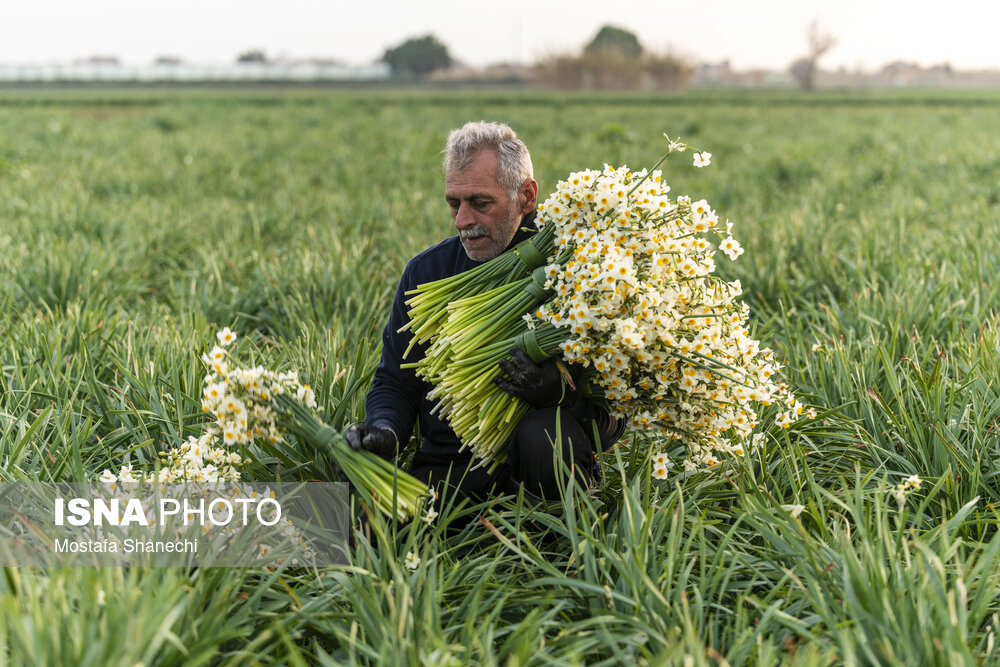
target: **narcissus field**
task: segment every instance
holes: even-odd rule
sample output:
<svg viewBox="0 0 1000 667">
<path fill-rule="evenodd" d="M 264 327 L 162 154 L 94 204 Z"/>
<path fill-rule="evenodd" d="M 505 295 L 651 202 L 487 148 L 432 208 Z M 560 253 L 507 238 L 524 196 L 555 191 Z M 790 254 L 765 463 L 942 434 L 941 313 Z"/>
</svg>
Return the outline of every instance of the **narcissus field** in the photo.
<svg viewBox="0 0 1000 667">
<path fill-rule="evenodd" d="M 987 91 L 790 92 L 692 92 L 667 96 L 576 95 L 526 91 L 258 89 L 15 90 L 0 92 L 0 481 L 96 481 L 103 470 L 154 470 L 161 453 L 204 431 L 202 359 L 224 326 L 239 334 L 244 353 L 307 379 L 328 424 L 339 430 L 364 417 L 364 403 L 397 279 L 410 256 L 455 232 L 443 196 L 441 153 L 448 131 L 472 119 L 500 120 L 513 126 L 531 150 L 542 200 L 571 170 L 652 166 L 669 147 L 663 133 L 712 154 L 710 168 L 692 169 L 690 153 L 660 167 L 674 191 L 710 201 L 746 251 L 736 262 L 718 254 L 718 274 L 741 283 L 753 335 L 785 366 L 780 375 L 808 410 L 786 429 L 768 421 L 744 456 L 695 470 L 658 470 L 640 428 L 601 457 L 602 483 L 589 491 L 569 485 L 562 501 L 545 507 L 510 495 L 480 506 L 448 504 L 433 521 L 397 522 L 358 506 L 349 565 L 326 568 L 5 568 L 0 579 L 0 654 L 9 665 L 523 664 L 974 664 L 1000 661 L 1000 240 L 1000 95 Z M 293 442 L 245 452 L 242 480 L 326 480 L 332 469 L 322 455 Z"/>
</svg>

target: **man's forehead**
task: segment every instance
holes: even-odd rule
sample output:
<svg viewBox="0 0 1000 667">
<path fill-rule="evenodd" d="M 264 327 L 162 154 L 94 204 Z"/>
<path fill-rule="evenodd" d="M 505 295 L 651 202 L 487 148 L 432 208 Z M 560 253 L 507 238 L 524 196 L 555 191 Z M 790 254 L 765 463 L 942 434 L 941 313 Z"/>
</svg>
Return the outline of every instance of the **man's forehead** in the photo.
<svg viewBox="0 0 1000 667">
<path fill-rule="evenodd" d="M 446 191 L 461 191 L 467 193 L 479 191 L 486 193 L 492 193 L 500 188 L 497 172 L 498 168 L 498 162 L 496 156 L 490 151 L 483 151 L 470 163 L 463 169 L 454 169 L 446 171 Z"/>
</svg>

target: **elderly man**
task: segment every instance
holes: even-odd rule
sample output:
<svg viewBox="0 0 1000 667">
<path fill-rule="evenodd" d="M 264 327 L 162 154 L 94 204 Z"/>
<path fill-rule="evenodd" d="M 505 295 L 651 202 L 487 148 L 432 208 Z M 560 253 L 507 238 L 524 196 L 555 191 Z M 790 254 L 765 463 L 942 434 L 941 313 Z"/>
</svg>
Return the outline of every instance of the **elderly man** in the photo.
<svg viewBox="0 0 1000 667">
<path fill-rule="evenodd" d="M 525 145 L 507 125 L 474 121 L 450 133 L 445 152 L 445 196 L 458 234 L 423 251 L 408 262 L 397 288 L 388 323 L 384 329 L 382 357 L 366 400 L 366 422 L 349 427 L 346 437 L 354 448 L 366 448 L 390 460 L 409 439 L 416 422 L 422 440 L 409 472 L 430 485 L 446 479 L 461 494 L 481 502 L 491 494 L 513 492 L 522 484 L 527 495 L 554 501 L 560 497 L 560 460 L 572 468 L 581 484 L 593 480 L 596 450 L 613 445 L 625 426 L 568 388 L 552 360 L 538 366 L 519 350 L 512 350 L 509 360 L 502 360 L 497 385 L 535 408 L 518 425 L 507 446 L 508 461 L 489 474 L 482 468 L 469 469 L 474 462 L 446 421 L 431 413 L 434 403 L 426 398 L 431 387 L 411 370 L 400 367 L 412 334 L 398 331 L 408 322 L 405 293 L 419 285 L 463 272 L 495 257 L 533 234 L 538 185 L 534 179 L 531 160 Z M 417 346 L 407 360 L 418 359 L 425 350 Z"/>
</svg>

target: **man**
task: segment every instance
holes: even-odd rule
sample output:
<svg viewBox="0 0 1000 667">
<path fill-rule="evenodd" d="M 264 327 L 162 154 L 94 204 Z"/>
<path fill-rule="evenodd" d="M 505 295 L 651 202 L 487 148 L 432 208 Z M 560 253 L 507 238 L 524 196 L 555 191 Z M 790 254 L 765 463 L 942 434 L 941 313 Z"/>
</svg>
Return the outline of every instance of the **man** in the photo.
<svg viewBox="0 0 1000 667">
<path fill-rule="evenodd" d="M 422 439 L 409 473 L 431 485 L 448 478 L 459 493 L 481 502 L 493 492 L 514 492 L 521 483 L 527 495 L 557 501 L 560 491 L 560 460 L 571 467 L 580 482 L 587 484 L 594 476 L 595 452 L 613 444 L 623 432 L 624 424 L 610 417 L 607 411 L 582 399 L 564 383 L 554 361 L 535 364 L 520 350 L 511 350 L 510 358 L 499 363 L 503 372 L 496 380 L 501 389 L 527 402 L 534 409 L 519 423 L 507 446 L 508 461 L 488 475 L 484 468 L 468 469 L 474 462 L 446 421 L 431 413 L 435 401 L 426 399 L 431 386 L 400 364 L 421 358 L 426 348 L 416 345 L 405 361 L 402 356 L 411 340 L 410 332 L 398 332 L 408 321 L 405 292 L 419 285 L 463 272 L 495 257 L 533 234 L 538 189 L 527 148 L 507 125 L 474 121 L 450 133 L 445 151 L 445 196 L 458 234 L 416 255 L 406 266 L 396 292 L 388 323 L 384 329 L 382 357 L 366 400 L 367 421 L 350 426 L 346 435 L 353 448 L 370 450 L 391 460 L 408 440 L 416 422 Z M 553 457 L 553 443 L 558 445 L 560 457 Z"/>
</svg>

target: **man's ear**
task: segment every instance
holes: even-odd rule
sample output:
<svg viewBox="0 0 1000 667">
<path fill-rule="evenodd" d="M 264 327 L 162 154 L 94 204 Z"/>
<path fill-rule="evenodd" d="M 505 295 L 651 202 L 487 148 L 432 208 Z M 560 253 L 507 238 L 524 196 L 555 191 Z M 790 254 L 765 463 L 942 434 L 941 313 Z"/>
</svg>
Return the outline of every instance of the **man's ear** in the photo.
<svg viewBox="0 0 1000 667">
<path fill-rule="evenodd" d="M 538 183 L 533 179 L 528 177 L 523 183 L 519 192 L 519 198 L 521 206 L 521 214 L 526 215 L 537 208 L 537 203 Z"/>
</svg>

